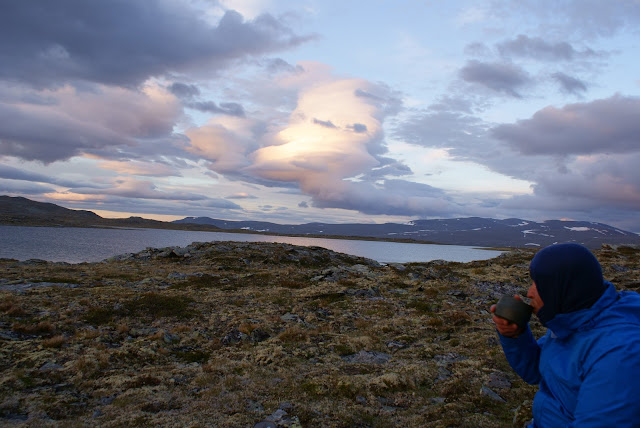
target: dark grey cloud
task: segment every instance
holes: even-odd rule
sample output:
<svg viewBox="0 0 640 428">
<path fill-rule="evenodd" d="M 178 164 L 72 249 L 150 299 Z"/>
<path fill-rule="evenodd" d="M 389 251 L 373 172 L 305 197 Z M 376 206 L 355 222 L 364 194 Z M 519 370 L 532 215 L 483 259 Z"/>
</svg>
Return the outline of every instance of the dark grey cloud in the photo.
<svg viewBox="0 0 640 428">
<path fill-rule="evenodd" d="M 189 192 L 181 191 L 167 191 L 157 187 L 154 183 L 148 181 L 128 179 L 120 179 L 100 189 L 79 187 L 69 189 L 69 192 L 78 194 L 89 195 L 105 195 L 122 198 L 139 199 L 176 201 L 187 202 L 197 202 L 201 206 L 231 209 L 241 209 L 240 206 L 230 201 L 220 198 L 210 198 L 206 196 Z"/>
<path fill-rule="evenodd" d="M 243 208 L 239 205 L 227 200 L 218 198 L 208 198 L 208 199 L 200 203 L 199 202 L 199 206 L 210 208 L 215 208 L 229 210 L 243 210 Z"/>
<path fill-rule="evenodd" d="M 169 87 L 170 92 L 180 98 L 184 98 L 189 99 L 194 97 L 200 95 L 200 89 L 195 85 L 191 84 L 187 84 L 179 82 L 173 82 Z"/>
<path fill-rule="evenodd" d="M 7 165 L 0 164 L 0 178 L 25 181 L 54 184 L 65 187 L 71 187 L 78 186 L 79 182 L 62 179 L 17 168 Z M 90 187 L 92 185 L 83 184 Z"/>
<path fill-rule="evenodd" d="M 577 51 L 569 42 L 549 42 L 539 37 L 531 37 L 524 35 L 519 35 L 514 39 L 497 44 L 498 53 L 506 57 L 522 57 L 531 58 L 542 61 L 572 61 L 578 58 L 582 58 L 596 56 L 596 53 L 590 49 L 586 49 L 582 51 Z"/>
<path fill-rule="evenodd" d="M 348 182 L 340 189 L 336 189 L 332 192 L 324 192 L 312 195 L 312 206 L 319 208 L 337 208 L 357 211 L 364 214 L 375 215 L 432 216 L 440 216 L 446 213 L 459 212 L 460 208 L 451 202 L 446 194 L 441 190 L 428 185 L 402 180 L 385 180 L 382 184 L 376 185 L 365 182 Z"/>
<path fill-rule="evenodd" d="M 309 206 L 307 202 L 305 201 L 303 201 L 298 204 L 298 207 L 303 208 L 308 208 Z"/>
<path fill-rule="evenodd" d="M 534 214 L 543 218 L 557 218 L 598 219 L 603 222 L 616 225 L 626 230 L 640 232 L 640 220 L 636 214 L 640 208 L 640 172 L 637 167 L 640 157 L 640 153 L 619 155 L 599 155 L 596 162 L 574 162 L 568 171 L 563 173 L 547 169 L 541 164 L 542 169 L 533 188 L 533 194 L 517 196 L 501 201 L 498 208 L 523 216 Z"/>
<path fill-rule="evenodd" d="M 398 177 L 411 175 L 413 172 L 410 167 L 402 162 L 392 158 L 381 156 L 375 156 L 379 163 L 381 165 L 370 170 L 366 173 L 362 175 L 362 180 L 372 182 L 376 182 L 381 179 L 389 177 Z"/>
<path fill-rule="evenodd" d="M 576 95 L 580 95 L 585 92 L 586 92 L 588 88 L 586 83 L 577 78 L 573 77 L 561 72 L 556 72 L 551 75 L 552 79 L 556 81 L 560 86 L 561 90 L 566 93 Z"/>
<path fill-rule="evenodd" d="M 235 194 L 227 196 L 225 199 L 257 199 L 257 197 L 256 196 L 244 193 L 240 194 Z"/>
<path fill-rule="evenodd" d="M 357 133 L 366 133 L 368 129 L 367 130 L 367 126 L 365 124 L 355 123 L 352 125 L 348 127 Z"/>
<path fill-rule="evenodd" d="M 138 85 L 150 77 L 206 66 L 210 73 L 236 59 L 275 51 L 298 45 L 310 38 L 296 35 L 282 22 L 270 15 L 262 15 L 251 21 L 246 21 L 236 11 L 228 11 L 215 26 L 204 21 L 197 10 L 186 8 L 179 2 L 151 0 L 141 2 L 125 0 L 62 0 L 53 2 L 46 0 L 1 2 L 0 11 L 0 79 L 24 82 L 40 86 L 55 86 L 79 80 L 115 85 Z"/>
<path fill-rule="evenodd" d="M 146 141 L 166 141 L 171 138 L 174 126 L 181 112 L 177 104 L 163 99 L 161 103 L 154 103 L 152 97 L 133 91 L 129 92 L 111 88 L 106 88 L 95 93 L 79 93 L 71 94 L 67 91 L 56 92 L 57 102 L 52 105 L 26 105 L 22 103 L 7 103 L 0 97 L 0 155 L 14 156 L 27 160 L 36 160 L 46 163 L 67 159 L 85 153 L 112 155 L 121 148 L 132 147 Z M 154 152 L 158 153 L 157 145 Z"/>
<path fill-rule="evenodd" d="M 328 121 L 323 121 L 316 118 L 314 118 L 313 121 L 313 123 L 319 125 L 323 127 L 330 128 L 337 128 L 335 124 L 333 124 L 330 120 Z"/>
<path fill-rule="evenodd" d="M 241 207 L 223 199 L 213 199 L 192 201 L 182 200 L 174 202 L 169 199 L 161 199 L 157 200 L 153 199 L 135 198 L 124 197 L 115 195 L 100 195 L 98 199 L 93 200 L 89 194 L 86 199 L 81 201 L 71 200 L 65 203 L 58 201 L 53 202 L 70 208 L 91 210 L 102 209 L 106 209 L 117 212 L 130 213 L 138 213 L 168 215 L 197 216 L 211 216 L 209 217 L 221 216 L 225 218 L 231 214 L 243 210 Z M 100 202 L 100 208 L 97 209 L 96 202 Z"/>
<path fill-rule="evenodd" d="M 102 127 L 97 124 L 88 122 L 53 111 L 27 111 L 0 103 L 0 154 L 13 156 L 28 160 L 37 160 L 47 163 L 59 160 L 67 159 L 89 149 L 119 145 L 135 145 L 135 140 L 130 137 Z"/>
<path fill-rule="evenodd" d="M 516 151 L 528 155 L 559 155 L 605 153 L 624 153 L 635 152 L 639 150 L 638 142 L 640 138 L 640 98 L 616 96 L 586 103 L 570 104 L 562 108 L 548 107 L 535 113 L 531 119 L 521 120 L 513 124 L 505 124 L 494 127 L 491 132 L 494 137 L 505 142 Z"/>
<path fill-rule="evenodd" d="M 471 60 L 460 71 L 460 76 L 464 81 L 482 86 L 497 92 L 502 93 L 517 98 L 522 98 L 519 90 L 532 82 L 532 79 L 526 71 L 515 64 L 503 62 L 499 63 L 490 63 Z"/>
<path fill-rule="evenodd" d="M 19 180 L 4 179 L 0 178 L 0 194 L 21 195 L 38 195 L 55 192 L 54 188 L 31 182 Z"/>
<path fill-rule="evenodd" d="M 204 102 L 193 102 L 186 105 L 189 107 L 203 112 L 214 113 L 218 113 L 238 117 L 246 117 L 245 111 L 242 105 L 237 103 L 229 102 L 224 102 L 219 104 L 219 105 L 214 102 L 210 101 Z"/>
</svg>

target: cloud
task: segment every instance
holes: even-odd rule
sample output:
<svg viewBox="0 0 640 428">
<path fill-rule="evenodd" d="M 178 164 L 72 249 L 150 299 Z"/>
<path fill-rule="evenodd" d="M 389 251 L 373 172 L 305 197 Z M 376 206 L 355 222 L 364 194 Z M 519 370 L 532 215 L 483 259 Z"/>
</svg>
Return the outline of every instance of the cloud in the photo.
<svg viewBox="0 0 640 428">
<path fill-rule="evenodd" d="M 203 112 L 214 113 L 219 113 L 227 115 L 241 117 L 245 117 L 245 113 L 244 109 L 241 104 L 235 103 L 222 103 L 218 106 L 215 102 L 208 101 L 206 102 L 193 102 L 186 105 L 189 107 Z"/>
<path fill-rule="evenodd" d="M 257 197 L 244 192 L 240 192 L 242 193 L 238 193 L 227 196 L 226 199 L 257 199 Z"/>
<path fill-rule="evenodd" d="M 229 116 L 212 117 L 207 124 L 186 130 L 185 134 L 189 139 L 186 150 L 209 161 L 209 168 L 221 174 L 235 174 L 251 163 L 248 158 L 249 154 L 258 148 L 260 139 L 262 135 L 258 120 Z"/>
<path fill-rule="evenodd" d="M 31 104 L 8 97 L 7 101 L 0 97 L 0 155 L 9 155 L 28 160 L 37 160 L 47 163 L 66 159 L 86 153 L 123 146 L 135 146 L 142 140 L 171 136 L 177 118 L 182 112 L 175 97 L 157 86 L 147 85 L 139 91 L 110 87 L 96 87 L 91 91 L 84 91 L 68 86 L 37 92 L 53 101 L 46 104 Z"/>
<path fill-rule="evenodd" d="M 427 185 L 401 180 L 387 180 L 381 185 L 376 186 L 370 183 L 344 181 L 336 184 L 338 188 L 324 189 L 323 193 L 313 194 L 312 206 L 320 208 L 337 208 L 349 210 L 355 210 L 365 214 L 374 215 L 437 216 L 443 213 L 460 212 L 461 208 L 452 203 L 443 191 Z"/>
<path fill-rule="evenodd" d="M 580 52 L 575 50 L 571 44 L 567 42 L 549 42 L 539 37 L 530 37 L 522 34 L 513 39 L 497 44 L 497 48 L 500 54 L 506 57 L 511 57 L 513 56 L 530 58 L 543 61 L 571 61 L 579 57 L 585 57 L 594 56 L 596 53 L 589 49 Z"/>
<path fill-rule="evenodd" d="M 473 212 L 477 215 L 494 216 L 497 211 L 524 218 L 584 218 L 615 219 L 619 224 L 640 208 L 640 169 L 634 166 L 640 162 L 640 148 L 636 143 L 640 130 L 637 119 L 640 115 L 640 98 L 616 95 L 609 98 L 583 103 L 569 104 L 561 108 L 550 107 L 540 110 L 528 119 L 509 124 L 491 124 L 459 111 L 456 103 L 436 103 L 426 110 L 412 114 L 394 130 L 394 137 L 412 144 L 433 148 L 445 148 L 452 160 L 472 161 L 502 175 L 532 183 L 531 193 L 498 198 L 478 195 L 478 203 L 465 202 L 464 211 L 466 216 Z M 455 212 L 455 204 L 445 205 L 446 217 Z M 629 227 L 637 229 L 637 222 L 625 222 Z"/>
<path fill-rule="evenodd" d="M 585 103 L 570 104 L 562 108 L 548 107 L 536 112 L 531 119 L 521 120 L 513 124 L 505 124 L 494 127 L 491 132 L 495 138 L 505 142 L 513 149 L 525 155 L 556 155 L 563 156 L 570 155 L 602 153 L 629 153 L 638 151 L 638 137 L 640 133 L 640 98 L 616 95 L 609 98 Z"/>
<path fill-rule="evenodd" d="M 207 124 L 184 131 L 190 140 L 186 150 L 209 161 L 209 168 L 225 177 L 272 187 L 297 189 L 304 194 L 311 196 L 313 205 L 329 204 L 339 206 L 352 196 L 350 179 L 357 176 L 366 177 L 366 173 L 373 167 L 385 167 L 375 179 L 384 179 L 384 171 L 392 175 L 406 174 L 399 163 L 381 157 L 387 150 L 382 131 L 382 121 L 392 112 L 397 111 L 399 102 L 395 94 L 384 85 L 374 84 L 362 79 L 351 79 L 334 76 L 325 65 L 314 63 L 304 63 L 297 68 L 304 71 L 284 75 L 275 81 L 282 89 L 297 94 L 296 107 L 283 125 L 266 124 L 257 119 L 225 116 L 212 118 Z M 384 197 L 383 192 L 376 192 L 377 197 Z M 390 211 L 391 206 L 381 205 Z M 376 205 L 363 200 L 366 205 Z"/>
<path fill-rule="evenodd" d="M 181 173 L 175 168 L 169 165 L 157 162 L 146 162 L 134 160 L 130 160 L 128 161 L 103 161 L 98 164 L 100 168 L 112 170 L 120 174 L 161 177 L 174 176 L 181 176 Z"/>
<path fill-rule="evenodd" d="M 84 188 L 78 187 L 69 189 L 69 193 L 74 193 L 84 195 L 96 194 L 117 196 L 129 198 L 151 199 L 170 200 L 182 200 L 186 201 L 201 200 L 208 199 L 205 196 L 181 191 L 165 191 L 158 189 L 156 185 L 152 182 L 147 180 L 140 180 L 130 177 L 122 177 L 116 179 L 108 186 L 98 190 L 91 188 Z"/>
<path fill-rule="evenodd" d="M 382 156 L 387 150 L 381 123 L 389 114 L 397 110 L 397 103 L 392 92 L 388 88 L 360 79 L 334 78 L 325 80 L 322 84 L 303 86 L 300 92 L 296 109 L 291 113 L 289 123 L 273 137 L 274 144 L 260 148 L 250 155 L 252 164 L 243 170 L 249 174 L 276 181 L 297 183 L 302 193 L 311 196 L 311 204 L 318 208 L 338 208 L 357 211 L 367 214 L 384 214 L 423 215 L 432 214 L 450 206 L 443 193 L 431 187 L 398 180 L 388 180 L 389 176 L 407 175 L 411 170 L 400 162 Z"/>
<path fill-rule="evenodd" d="M 59 192 L 48 195 L 51 199 L 70 200 L 112 200 L 116 197 L 120 202 L 128 198 L 136 204 L 141 200 L 171 201 L 191 204 L 195 203 L 200 207 L 219 208 L 241 210 L 242 207 L 230 201 L 220 198 L 211 198 L 204 195 L 168 188 L 160 188 L 153 182 L 146 180 L 141 180 L 130 177 L 119 177 L 104 185 L 101 189 L 78 187 L 72 188 L 64 192 Z"/>
<path fill-rule="evenodd" d="M 126 0 L 112 0 L 108 2 L 76 0 L 53 2 L 45 0 L 34 0 L 27 2 L 11 2 L 4 4 L 0 20 L 0 50 L 3 54 L 3 63 L 0 69 L 0 78 L 40 86 L 56 86 L 77 81 L 86 81 L 109 85 L 138 85 L 150 78 L 177 72 L 205 68 L 211 73 L 224 67 L 234 60 L 293 47 L 310 39 L 295 34 L 282 22 L 266 13 L 246 22 L 236 11 L 227 11 L 215 26 L 203 20 L 196 9 L 186 8 L 179 2 L 151 0 L 140 3 Z"/>
<path fill-rule="evenodd" d="M 187 84 L 179 82 L 174 82 L 168 88 L 171 93 L 180 98 L 189 99 L 194 97 L 200 95 L 200 89 L 195 85 L 191 84 Z"/>
<path fill-rule="evenodd" d="M 556 72 L 551 75 L 552 79 L 554 79 L 560 86 L 562 91 L 569 94 L 580 95 L 588 90 L 587 85 L 582 81 L 578 79 L 568 75 L 561 72 Z"/>
<path fill-rule="evenodd" d="M 512 97 L 519 98 L 523 96 L 517 91 L 533 82 L 531 78 L 525 70 L 512 63 L 488 63 L 475 60 L 471 60 L 459 72 L 460 76 L 464 81 L 482 86 L 499 93 L 503 93 Z"/>
<path fill-rule="evenodd" d="M 516 17 L 518 21 L 518 31 L 524 31 L 540 34 L 544 34 L 555 39 L 561 39 L 569 37 L 586 40 L 594 40 L 600 38 L 611 37 L 622 31 L 635 31 L 640 20 L 640 11 L 636 0 L 619 0 L 611 2 L 604 2 L 600 0 L 566 0 L 562 1 L 548 0 L 527 0 L 515 2 L 508 0 L 491 0 L 492 14 L 500 17 L 500 24 Z"/>
<path fill-rule="evenodd" d="M 79 185 L 76 181 L 62 179 L 38 173 L 33 172 L 23 169 L 15 168 L 8 165 L 4 165 L 0 164 L 0 178 L 33 182 L 54 184 L 65 187 L 71 187 Z"/>
<path fill-rule="evenodd" d="M 412 144 L 426 147 L 450 149 L 454 154 L 464 158 L 472 151 L 478 151 L 487 152 L 487 146 L 482 144 L 488 125 L 477 117 L 454 109 L 449 110 L 438 104 L 426 110 L 414 112 L 395 128 L 393 135 L 397 138 Z"/>
<path fill-rule="evenodd" d="M 0 193 L 4 194 L 17 195 L 40 195 L 55 191 L 50 187 L 35 183 L 31 182 L 25 182 L 21 180 L 9 180 L 0 178 Z"/>
<path fill-rule="evenodd" d="M 313 121 L 313 123 L 327 128 L 336 128 L 336 126 L 330 121 L 324 121 L 314 118 Z"/>
<path fill-rule="evenodd" d="M 637 165 L 640 160 L 640 154 L 636 153 L 631 155 L 598 155 L 586 157 L 579 157 L 567 163 L 566 172 L 548 169 L 540 173 L 531 195 L 517 196 L 507 200 L 503 200 L 497 208 L 512 211 L 520 210 L 523 214 L 536 212 L 547 218 L 577 217 L 588 218 L 613 219 L 617 222 L 625 221 L 631 230 L 639 228 L 635 214 L 640 210 L 640 176 Z"/>
</svg>

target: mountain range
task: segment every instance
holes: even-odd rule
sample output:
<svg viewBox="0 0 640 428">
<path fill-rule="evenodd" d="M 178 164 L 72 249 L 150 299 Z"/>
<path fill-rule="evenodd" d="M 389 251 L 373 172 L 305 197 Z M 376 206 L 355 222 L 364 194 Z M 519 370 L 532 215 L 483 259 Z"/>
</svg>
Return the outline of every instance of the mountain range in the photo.
<svg viewBox="0 0 640 428">
<path fill-rule="evenodd" d="M 416 220 L 405 223 L 363 224 L 358 223 L 346 224 L 311 223 L 296 225 L 284 225 L 266 222 L 252 221 L 233 221 L 212 219 L 207 217 L 188 217 L 173 223 L 184 224 L 206 224 L 215 226 L 223 230 L 240 230 L 272 234 L 352 237 L 403 240 L 447 244 L 494 247 L 539 247 L 561 242 L 576 242 L 592 248 L 599 248 L 604 244 L 619 245 L 623 244 L 640 245 L 640 235 L 600 223 L 581 221 L 573 221 L 551 220 L 539 222 L 513 218 L 502 220 L 476 217 L 448 219 Z"/>
<path fill-rule="evenodd" d="M 497 219 L 474 217 L 449 219 L 417 220 L 404 223 L 367 224 L 361 223 L 342 224 L 314 223 L 291 225 L 257 221 L 235 221 L 215 219 L 207 217 L 189 217 L 171 222 L 166 222 L 135 217 L 116 219 L 104 218 L 90 211 L 68 209 L 55 204 L 39 202 L 20 197 L 0 196 L 0 224 L 30 226 L 95 227 L 127 227 L 234 232 L 341 238 L 378 239 L 415 242 L 492 247 L 540 247 L 559 242 L 578 242 L 590 248 L 600 248 L 603 244 L 616 245 L 640 245 L 640 235 L 604 224 L 596 222 L 552 220 L 537 222 L 520 219 Z"/>
</svg>

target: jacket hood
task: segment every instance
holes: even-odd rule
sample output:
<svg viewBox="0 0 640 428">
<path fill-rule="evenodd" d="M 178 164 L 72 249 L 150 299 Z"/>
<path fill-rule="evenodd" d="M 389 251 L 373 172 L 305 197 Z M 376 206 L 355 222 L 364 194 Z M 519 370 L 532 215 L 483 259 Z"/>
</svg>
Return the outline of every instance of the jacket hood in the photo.
<svg viewBox="0 0 640 428">
<path fill-rule="evenodd" d="M 558 244 L 547 247 L 537 253 L 532 260 L 530 266 L 530 274 L 535 284 L 543 305 L 536 314 L 544 326 L 559 314 L 566 314 L 589 308 L 601 297 L 606 288 L 600 264 L 592 253 L 584 246 L 573 243 Z"/>
</svg>

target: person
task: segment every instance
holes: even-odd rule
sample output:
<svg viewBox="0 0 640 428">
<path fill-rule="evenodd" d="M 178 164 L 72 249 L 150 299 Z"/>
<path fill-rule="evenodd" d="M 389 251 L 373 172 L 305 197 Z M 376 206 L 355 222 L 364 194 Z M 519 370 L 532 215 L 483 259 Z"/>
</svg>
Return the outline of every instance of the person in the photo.
<svg viewBox="0 0 640 428">
<path fill-rule="evenodd" d="M 528 426 L 535 428 L 560 427 L 640 427 L 640 301 L 640 294 L 630 291 L 617 291 L 613 284 L 603 279 L 601 266 L 595 256 L 584 246 L 572 243 L 551 245 L 536 253 L 529 266 L 532 283 L 527 294 L 534 312 L 543 326 L 547 328 L 546 334 L 536 341 L 528 324 L 521 327 L 493 314 L 493 318 L 505 356 L 511 366 L 523 380 L 530 384 L 540 384 L 533 402 L 533 419 Z"/>
</svg>

